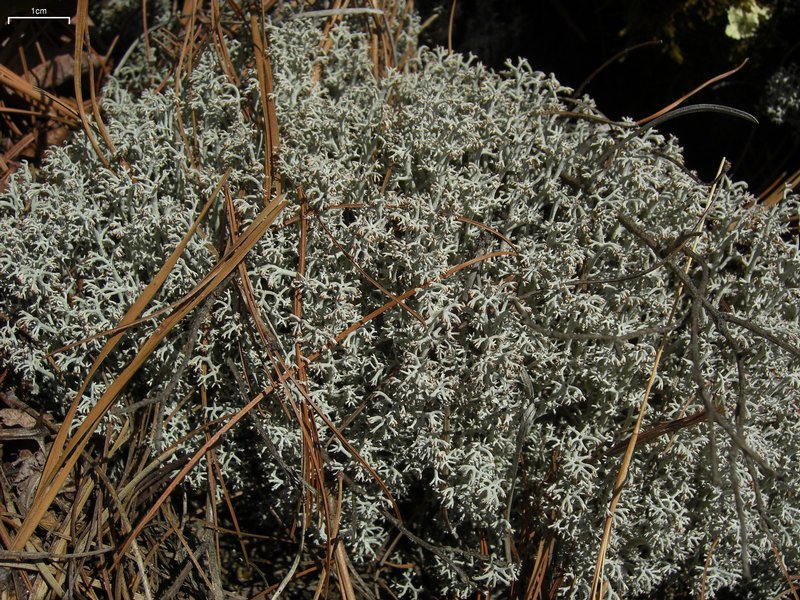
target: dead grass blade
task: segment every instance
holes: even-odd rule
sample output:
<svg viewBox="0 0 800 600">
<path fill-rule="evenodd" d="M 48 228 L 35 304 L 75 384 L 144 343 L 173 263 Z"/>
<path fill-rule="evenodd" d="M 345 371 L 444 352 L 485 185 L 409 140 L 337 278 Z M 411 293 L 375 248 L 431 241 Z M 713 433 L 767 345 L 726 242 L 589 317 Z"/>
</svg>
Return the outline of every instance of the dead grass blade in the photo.
<svg viewBox="0 0 800 600">
<path fill-rule="evenodd" d="M 137 318 L 125 324 L 118 325 L 114 327 L 91 335 L 48 352 L 45 356 L 48 360 L 57 355 L 100 338 L 122 334 L 139 325 L 145 323 L 165 314 L 167 314 L 189 301 L 197 292 L 199 288 L 197 286 L 182 297 L 171 304 L 154 312 L 150 313 L 145 316 Z"/>
<path fill-rule="evenodd" d="M 787 188 L 798 190 L 800 183 L 800 167 L 790 175 L 785 172 L 775 179 L 772 184 L 759 195 L 760 202 L 767 208 L 771 208 L 778 204 L 784 197 Z"/>
<path fill-rule="evenodd" d="M 445 279 L 458 272 L 470 266 L 498 256 L 514 255 L 514 252 L 502 251 L 494 251 L 471 259 L 453 267 L 445 271 L 440 275 L 427 281 L 420 285 L 410 289 L 381 306 L 335 336 L 333 340 L 327 344 L 321 349 L 308 356 L 307 360 L 311 362 L 317 359 L 326 351 L 342 342 L 346 338 L 365 324 L 374 319 L 382 313 L 417 293 L 419 291 L 428 287 L 434 283 Z"/>
<path fill-rule="evenodd" d="M 118 334 L 108 340 L 96 359 L 70 408 L 51 448 L 34 501 L 14 542 L 12 550 L 22 550 L 66 480 L 71 470 L 88 442 L 89 438 L 120 392 L 168 332 L 195 306 L 195 302 L 170 315 L 154 332 L 131 363 L 116 380 L 112 383 L 75 433 L 67 442 L 68 433 L 80 402 L 92 378 L 106 358 L 124 335 Z M 204 219 L 219 191 L 229 175 L 227 171 L 186 235 L 158 273 L 123 318 L 122 322 L 135 319 L 160 289 L 202 220 Z M 228 266 L 223 262 L 219 269 L 223 272 Z M 257 238 L 250 240 L 254 245 Z M 263 228 L 263 218 L 259 225 Z M 213 285 L 206 294 L 213 290 Z"/>
<path fill-rule="evenodd" d="M 537 551 L 532 570 L 524 596 L 525 600 L 537 600 L 543 597 L 542 594 L 543 583 L 552 554 L 555 542 L 555 536 L 549 535 L 545 538 L 540 540 Z"/>
<path fill-rule="evenodd" d="M 610 542 L 615 512 L 627 479 L 652 388 L 657 376 L 659 364 L 668 340 L 668 332 L 662 336 L 646 387 L 643 399 L 615 482 L 609 507 L 606 513 L 601 541 L 592 582 L 592 600 L 602 600 L 606 587 L 603 576 L 605 560 Z M 705 210 L 694 230 L 698 232 L 702 231 L 706 215 L 715 196 L 717 186 L 726 167 L 727 162 L 724 157 L 720 164 L 714 183 L 711 187 Z M 683 291 L 683 284 L 679 283 L 667 322 L 673 322 Z M 691 267 L 691 258 L 689 258 L 683 272 L 688 273 Z M 700 237 L 695 237 L 692 248 L 696 250 Z"/>
<path fill-rule="evenodd" d="M 193 456 L 175 476 L 168 486 L 134 528 L 130 534 L 117 550 L 114 563 L 117 565 L 135 539 L 153 518 L 167 499 L 188 474 L 205 454 L 207 450 L 217 444 L 228 431 L 235 425 L 251 410 L 269 394 L 274 389 L 270 387 L 256 396 L 234 415 L 197 450 Z"/>
<path fill-rule="evenodd" d="M 509 238 L 495 229 L 481 222 L 459 215 L 454 218 L 459 221 L 476 226 L 488 232 L 507 244 L 508 246 L 512 248 L 514 254 L 519 258 L 519 253 L 517 248 Z"/>
<path fill-rule="evenodd" d="M 328 564 L 330 564 L 332 558 L 338 576 L 337 583 L 341 595 L 344 600 L 356 600 L 356 596 L 349 570 L 349 563 L 344 545 L 339 540 L 333 544 L 333 556 L 328 558 Z M 340 475 L 338 478 L 338 490 L 336 502 L 336 506 L 331 506 L 331 512 L 333 516 L 332 528 L 328 537 L 337 541 L 342 511 L 343 479 Z"/>
<path fill-rule="evenodd" d="M 265 140 L 265 170 L 264 203 L 267 203 L 274 183 L 276 187 L 276 193 L 281 194 L 280 178 L 276 176 L 276 164 L 279 148 L 278 129 L 276 111 L 272 94 L 272 75 L 270 63 L 267 53 L 267 46 L 268 42 L 266 36 L 259 27 L 256 15 L 251 15 L 250 23 L 260 94 Z"/>
<path fill-rule="evenodd" d="M 50 118 L 64 122 L 74 127 L 79 121 L 79 115 L 77 111 L 68 101 L 56 97 L 52 94 L 32 84 L 0 63 L 0 83 L 27 99 L 32 105 Z"/>
<path fill-rule="evenodd" d="M 303 487 L 304 517 L 303 529 L 311 524 L 312 508 L 323 518 L 326 533 L 326 558 L 321 574 L 319 591 L 323 583 L 327 591 L 333 557 L 335 553 L 331 540 L 337 536 L 329 532 L 337 529 L 336 516 L 331 514 L 331 500 L 325 479 L 324 468 L 325 462 L 314 412 L 309 406 L 311 404 L 304 352 L 300 340 L 300 330 L 298 329 L 295 344 L 296 361 L 294 382 L 297 389 L 305 400 L 299 410 L 294 409 L 303 435 L 302 460 L 303 481 L 308 484 Z M 299 187 L 300 213 L 299 217 L 300 233 L 298 244 L 298 265 L 293 300 L 293 312 L 296 319 L 301 321 L 303 304 L 302 281 L 305 275 L 308 237 L 308 203 L 303 189 Z M 341 587 L 343 578 L 349 582 L 349 574 L 345 560 L 345 571 L 338 581 Z M 317 492 L 313 498 L 309 491 L 312 487 Z M 341 591 L 346 597 L 348 589 L 346 585 Z"/>
<path fill-rule="evenodd" d="M 700 91 L 710 85 L 728 77 L 734 74 L 744 67 L 748 60 L 747 58 L 738 66 L 731 70 L 711 78 L 702 84 L 672 103 L 653 114 L 636 122 L 636 126 L 641 126 L 669 112 Z"/>
<path fill-rule="evenodd" d="M 709 547 L 707 552 L 701 581 L 700 596 L 699 596 L 701 600 L 706 599 L 706 593 L 705 593 L 707 581 L 707 577 L 714 551 L 719 542 L 719 538 L 717 536 L 713 541 Z"/>
<path fill-rule="evenodd" d="M 656 440 L 669 433 L 673 434 L 667 446 L 667 449 L 671 446 L 674 436 L 682 429 L 704 422 L 707 419 L 706 410 L 700 410 L 689 416 L 679 418 L 664 422 L 657 423 L 639 434 L 637 442 L 637 447 Z M 629 439 L 616 444 L 602 454 L 605 456 L 612 456 L 620 453 L 629 445 Z"/>
<path fill-rule="evenodd" d="M 277 217 L 286 205 L 282 198 L 277 198 L 261 211 L 238 241 L 211 272 L 212 278 L 196 297 L 165 319 L 157 329 L 143 345 L 134 359 L 118 378 L 113 382 L 106 393 L 81 426 L 89 426 L 105 413 L 97 408 L 109 404 L 121 390 L 170 330 L 223 283 L 251 249 L 261 238 L 269 226 Z M 205 442 L 200 453 L 193 457 L 182 470 L 183 477 L 176 476 L 166 491 L 134 529 L 117 556 L 115 563 L 146 524 L 152 518 L 171 492 L 194 465 L 246 412 L 239 412 L 238 418 L 232 419 Z M 248 410 L 257 404 L 250 402 Z M 68 445 L 66 453 L 71 449 Z"/>
<path fill-rule="evenodd" d="M 217 54 L 220 59 L 220 63 L 229 81 L 238 88 L 242 86 L 231 59 L 226 40 L 220 20 L 220 13 L 219 0 L 212 0 L 211 7 L 211 28 L 214 33 L 214 41 L 217 48 Z M 249 112 L 246 106 L 242 108 L 245 113 Z M 239 18 L 244 19 L 244 15 L 240 13 Z"/>
<path fill-rule="evenodd" d="M 320 46 L 323 52 L 327 54 L 332 46 L 333 42 L 329 34 L 341 18 L 341 12 L 349 6 L 349 0 L 335 0 L 329 11 L 330 16 L 327 20 L 320 38 Z M 318 82 L 323 74 L 323 66 L 318 62 L 312 68 L 311 78 L 314 83 Z"/>
<path fill-rule="evenodd" d="M 319 436 L 316 424 L 307 404 L 299 405 L 288 395 L 291 411 L 284 406 L 287 416 L 293 414 L 299 425 L 303 444 L 303 455 L 304 507 L 304 527 L 309 526 L 314 506 L 323 517 L 329 530 L 330 524 L 330 516 L 328 512 L 328 494 L 324 476 L 324 458 L 320 450 Z M 295 389 L 306 398 L 309 394 L 301 351 L 298 346 L 298 363 L 295 369 L 290 369 L 283 361 L 283 352 L 278 338 L 273 329 L 267 327 L 262 319 L 244 261 L 238 266 L 239 274 L 238 285 L 246 307 L 254 323 L 266 355 L 270 358 L 279 383 L 274 386 L 289 394 L 293 388 L 287 385 L 287 380 L 292 379 Z M 298 277 L 304 273 L 307 214 L 307 204 L 301 188 L 298 192 L 301 203 L 301 235 L 300 239 Z M 238 238 L 238 226 L 230 194 L 226 188 L 226 204 L 231 238 L 235 244 Z M 297 288 L 295 294 L 295 313 L 298 319 L 302 312 Z M 314 497 L 307 493 L 311 489 L 317 493 Z M 235 372 L 237 367 L 231 363 L 230 368 Z"/>
<path fill-rule="evenodd" d="M 110 167 L 110 163 L 101 149 L 90 124 L 82 101 L 82 76 L 81 71 L 83 48 L 84 41 L 88 43 L 88 0 L 78 0 L 75 19 L 75 45 L 73 71 L 75 95 L 78 110 L 85 133 L 98 157 L 106 168 Z"/>
<path fill-rule="evenodd" d="M 654 39 L 631 46 L 620 51 L 604 62 L 587 76 L 581 84 L 575 90 L 571 96 L 574 99 L 578 99 L 582 96 L 583 92 L 595 77 L 612 64 L 634 51 L 644 47 L 663 44 L 663 40 Z"/>
<path fill-rule="evenodd" d="M 303 434 L 302 459 L 302 468 L 303 480 L 316 490 L 319 498 L 318 509 L 323 508 L 327 530 L 330 531 L 330 520 L 328 512 L 328 497 L 323 475 L 324 459 L 321 455 L 318 434 L 314 417 L 307 404 L 304 402 L 300 410 L 294 409 Z M 300 234 L 298 242 L 298 264 L 293 297 L 293 313 L 298 322 L 302 319 L 302 280 L 305 274 L 308 232 L 308 205 L 304 192 L 301 188 L 298 192 L 300 203 L 300 213 L 299 218 Z M 295 344 L 296 362 L 294 372 L 295 384 L 302 396 L 309 396 L 308 379 L 304 359 L 304 352 L 299 339 L 301 334 L 298 328 Z M 308 487 L 304 486 L 303 493 L 305 528 L 310 524 L 313 498 L 308 492 Z M 325 542 L 328 544 L 327 561 L 322 571 L 326 580 L 329 572 L 330 550 L 330 542 Z M 324 502 L 324 506 L 319 505 Z"/>
<path fill-rule="evenodd" d="M 315 214 L 316 221 L 320 224 L 327 236 L 331 241 L 360 274 L 387 297 L 394 299 L 395 295 L 385 288 L 365 270 L 358 264 L 352 256 L 333 235 L 333 234 L 318 214 Z M 399 306 L 419 321 L 421 325 L 425 326 L 425 319 L 415 310 L 407 305 L 405 302 L 399 301 Z"/>
<path fill-rule="evenodd" d="M 264 600 L 270 597 L 270 594 L 278 590 L 281 584 L 274 584 L 267 589 L 255 595 L 251 600 Z M 297 572 L 292 575 L 291 580 L 297 580 L 318 570 L 319 566 L 313 566 Z"/>
<path fill-rule="evenodd" d="M 90 98 L 93 116 L 95 120 L 95 124 L 106 146 L 114 157 L 118 154 L 116 148 L 106 128 L 101 116 L 99 104 L 97 100 L 95 89 L 94 66 L 90 63 L 88 67 L 89 80 Z M 119 159 L 128 172 L 131 171 L 124 159 Z"/>
<path fill-rule="evenodd" d="M 55 536 L 55 540 L 51 545 L 48 551 L 55 555 L 64 554 L 67 549 L 68 541 L 75 538 L 70 534 L 74 524 L 73 515 L 81 511 L 88 501 L 95 486 L 94 482 L 89 478 L 83 478 L 77 488 L 71 510 L 53 532 Z M 31 596 L 37 598 L 45 596 L 47 587 L 55 591 L 60 589 L 66 578 L 66 572 L 60 569 L 54 572 L 41 572 L 42 578 L 35 581 Z M 12 550 L 22 547 L 15 545 L 19 536 L 19 531 L 12 546 Z M 27 522 L 27 517 L 22 525 Z"/>
<path fill-rule="evenodd" d="M 373 9 L 368 13 L 371 23 L 366 26 L 371 31 L 370 42 L 370 54 L 372 59 L 373 73 L 377 79 L 385 73 L 387 67 L 395 66 L 397 62 L 397 54 L 387 15 L 388 7 L 381 8 L 376 0 L 367 0 Z"/>
<path fill-rule="evenodd" d="M 177 103 L 180 96 L 184 70 L 188 81 L 191 73 L 196 47 L 195 38 L 202 35 L 203 27 L 196 27 L 199 8 L 199 0 L 185 0 L 183 11 L 185 22 L 182 18 L 181 23 L 184 27 L 184 33 L 183 40 L 175 69 L 174 89 Z M 197 169 L 196 148 L 196 126 L 191 128 L 195 137 L 193 145 L 189 143 L 186 133 L 181 107 L 178 105 L 175 115 L 179 133 L 187 155 L 193 167 Z M 194 109 L 191 109 L 192 118 L 194 121 Z"/>
<path fill-rule="evenodd" d="M 223 436 L 264 399 L 275 390 L 275 386 L 270 386 L 255 396 L 243 407 L 229 418 L 222 427 L 210 437 L 205 442 L 184 465 L 119 548 L 115 556 L 115 565 L 117 565 L 133 541 L 153 518 L 172 493 L 205 454 L 208 449 L 219 443 Z M 513 254 L 506 251 L 496 251 L 468 260 L 445 271 L 441 275 L 426 282 L 420 286 L 411 289 L 395 299 L 388 302 L 336 336 L 335 341 L 307 357 L 307 363 L 317 359 L 326 351 L 339 343 L 351 333 L 398 303 L 430 285 L 472 265 L 494 257 Z M 306 401 L 322 419 L 351 455 L 370 475 L 378 484 L 391 503 L 398 519 L 400 519 L 400 511 L 393 496 L 378 474 L 360 455 L 324 412 L 307 396 Z M 282 379 L 287 379 L 296 373 L 293 369 L 287 373 L 282 374 Z M 274 220 L 276 213 L 270 221 Z"/>
<path fill-rule="evenodd" d="M 455 15 L 457 4 L 457 0 L 452 0 L 452 2 L 448 25 L 448 52 L 452 54 L 453 50 L 452 36 L 453 32 Z"/>
<path fill-rule="evenodd" d="M 210 568 L 210 576 L 202 575 L 211 593 L 209 597 L 217 599 L 221 598 L 220 566 L 219 561 L 220 554 L 219 535 L 214 528 L 205 528 L 205 540 L 207 561 Z M 206 479 L 207 483 L 206 504 L 206 521 L 218 526 L 218 519 L 216 499 L 217 495 L 217 486 L 216 473 L 219 469 L 215 448 L 211 447 L 206 453 Z M 201 382 L 200 387 L 201 406 L 205 416 L 209 405 L 206 385 Z M 204 362 L 201 366 L 201 379 L 206 377 L 208 370 L 208 365 Z M 207 441 L 209 435 L 207 427 L 204 431 L 204 435 Z M 203 337 L 208 339 L 208 326 Z M 208 421 L 207 415 L 203 420 Z M 134 539 L 132 547 L 136 543 Z"/>
<path fill-rule="evenodd" d="M 248 535 L 241 530 L 236 511 L 233 504 L 233 499 L 229 491 L 218 463 L 219 462 L 215 462 L 214 467 L 216 472 L 216 476 L 222 490 L 223 496 L 225 502 L 234 527 L 234 529 L 230 530 L 220 527 L 218 523 L 214 523 L 214 528 L 218 533 L 227 532 L 233 533 L 236 537 L 239 543 L 243 558 L 246 565 L 251 566 L 251 563 L 245 540 Z"/>
<path fill-rule="evenodd" d="M 65 99 L 55 95 L 44 89 L 33 86 L 35 92 L 45 97 L 56 106 L 60 107 L 64 113 L 73 117 L 72 123 L 76 126 L 80 123 L 80 116 L 78 110 L 72 106 L 77 106 L 75 102 L 71 100 Z"/>
<path fill-rule="evenodd" d="M 150 38 L 147 21 L 147 0 L 142 0 L 142 27 L 145 56 L 145 68 L 147 73 L 150 74 L 150 66 L 152 59 L 152 53 L 149 38 Z"/>
<path fill-rule="evenodd" d="M 795 581 L 800 582 L 800 576 L 796 575 L 792 576 L 787 569 L 786 564 L 774 540 L 772 540 L 771 547 L 772 550 L 782 574 L 789 587 L 776 597 L 777 598 L 791 594 L 794 600 L 800 600 L 800 595 L 798 591 L 798 587 L 795 585 Z"/>
<path fill-rule="evenodd" d="M 61 427 L 53 443 L 52 448 L 42 473 L 41 482 L 36 494 L 37 500 L 40 495 L 45 483 L 51 478 L 64 451 L 64 445 L 69 429 L 77 411 L 79 403 L 92 379 L 102 364 L 121 340 L 128 325 L 136 320 L 156 295 L 163 285 L 191 239 L 210 210 L 220 190 L 231 173 L 229 168 L 223 175 L 220 181 L 184 237 L 142 293 L 124 315 L 120 322 L 121 329 L 110 338 L 103 347 L 91 366 L 85 380 L 68 410 Z"/>
<path fill-rule="evenodd" d="M 186 539 L 182 532 L 182 528 L 170 511 L 162 511 L 165 517 L 170 526 L 172 533 L 176 536 L 187 555 L 194 566 L 197 573 L 198 573 L 209 590 L 213 590 L 213 585 L 211 581 L 205 573 L 203 568 L 196 554 Z M 135 545 L 135 539 L 132 539 L 132 544 Z"/>
<path fill-rule="evenodd" d="M 96 473 L 99 479 L 104 485 L 106 490 L 115 506 L 116 510 L 115 516 L 118 516 L 126 531 L 130 531 L 131 525 L 128 515 L 117 493 L 113 484 L 102 470 L 96 469 Z M 146 600 L 153 600 L 153 596 L 151 590 L 151 586 L 147 577 L 147 570 L 138 544 L 134 544 L 132 549 L 134 557 L 141 579 L 143 592 Z M 104 521 L 108 520 L 109 516 L 106 511 Z"/>
<path fill-rule="evenodd" d="M 64 124 L 71 125 L 73 122 L 58 114 L 47 114 L 39 110 L 23 109 L 0 106 L 0 113 L 17 114 L 31 116 L 39 118 L 48 118 L 55 122 L 58 122 Z M 6 164 L 1 168 L 7 168 Z"/>
</svg>

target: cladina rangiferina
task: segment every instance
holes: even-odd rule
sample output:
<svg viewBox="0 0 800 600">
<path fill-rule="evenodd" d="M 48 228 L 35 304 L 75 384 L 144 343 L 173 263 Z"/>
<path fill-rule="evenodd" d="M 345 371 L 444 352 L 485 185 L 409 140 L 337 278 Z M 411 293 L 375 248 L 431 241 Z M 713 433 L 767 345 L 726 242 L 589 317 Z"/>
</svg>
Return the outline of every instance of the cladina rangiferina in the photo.
<svg viewBox="0 0 800 600">
<path fill-rule="evenodd" d="M 415 46 L 418 20 L 409 15 L 394 51 L 406 64 L 376 77 L 360 15 L 344 16 L 321 48 L 322 17 L 290 17 L 283 8 L 267 25 L 280 142 L 279 167 L 288 206 L 245 259 L 255 299 L 286 365 L 328 348 L 307 364 L 308 396 L 338 427 L 399 501 L 406 530 L 428 545 L 407 538 L 384 559 L 417 567 L 377 573 L 397 596 L 416 597 L 428 585 L 441 595 L 507 588 L 540 540 L 557 540 L 552 567 L 566 597 L 587 598 L 613 483 L 663 335 L 665 342 L 640 438 L 616 515 L 604 572 L 610 597 L 634 597 L 679 580 L 695 593 L 736 586 L 755 597 L 769 597 L 788 588 L 775 554 L 795 574 L 799 559 L 800 265 L 797 232 L 798 197 L 788 192 L 776 206 L 760 206 L 743 185 L 722 176 L 714 189 L 684 167 L 677 139 L 602 118 L 589 97 L 569 101 L 569 89 L 520 60 L 496 74 L 471 57 Z M 213 45 L 204 50 L 181 85 L 144 90 L 141 48 L 103 89 L 104 121 L 119 154 L 104 168 L 82 132 L 50 151 L 39 173 L 22 168 L 1 197 L 0 348 L 6 362 L 57 410 L 68 405 L 102 342 L 93 341 L 54 356 L 57 376 L 45 353 L 114 326 L 180 240 L 227 169 L 230 200 L 243 230 L 263 206 L 265 136 L 258 115 L 262 105 L 248 35 L 227 42 L 242 81 L 232 84 Z M 168 416 L 157 444 L 169 445 L 204 421 L 226 416 L 245 403 L 236 374 L 246 366 L 252 390 L 268 386 L 270 373 L 234 278 L 159 346 L 109 419 L 122 424 L 125 406 L 149 398 Z M 298 429 L 274 392 L 217 450 L 228 486 L 259 494 L 289 523 L 297 508 L 302 446 Z M 384 493 L 325 424 L 317 419 L 330 481 L 345 475 L 340 536 L 355 567 L 368 582 L 398 531 Z M 149 311 L 165 308 L 188 292 L 219 260 L 218 234 L 227 218 L 221 199 L 192 241 Z M 131 332 L 82 401 L 84 415 L 156 324 L 147 321 Z M 300 189 L 308 204 L 305 273 L 298 279 Z M 331 347 L 331 340 L 388 301 L 414 292 Z M 203 413 L 180 401 L 203 383 L 211 401 Z M 323 523 L 307 530 L 309 542 L 325 540 Z M 294 317 L 294 295 L 302 290 L 302 318 Z M 207 470 L 196 468 L 189 481 L 201 486 Z"/>
</svg>

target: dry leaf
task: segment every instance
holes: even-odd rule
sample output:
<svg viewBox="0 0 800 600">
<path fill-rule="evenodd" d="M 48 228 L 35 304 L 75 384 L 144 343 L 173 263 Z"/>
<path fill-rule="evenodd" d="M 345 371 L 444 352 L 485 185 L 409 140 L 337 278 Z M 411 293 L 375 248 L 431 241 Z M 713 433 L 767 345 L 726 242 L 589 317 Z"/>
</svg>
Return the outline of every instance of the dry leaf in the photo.
<svg viewBox="0 0 800 600">
<path fill-rule="evenodd" d="M 30 75 L 29 79 L 39 87 L 45 89 L 51 89 L 59 86 L 73 78 L 74 66 L 74 59 L 72 54 L 65 53 L 49 60 L 30 69 Z M 101 63 L 99 58 L 93 55 L 91 57 L 83 56 L 81 70 L 83 73 L 87 72 L 89 63 L 96 69 Z"/>
<path fill-rule="evenodd" d="M 23 514 L 27 513 L 32 501 L 34 493 L 41 477 L 41 473 L 45 462 L 45 457 L 43 452 L 39 450 L 34 453 L 26 449 L 20 450 L 18 459 L 14 461 L 13 466 L 17 467 L 17 471 L 14 475 L 12 481 L 17 491 L 18 501 L 18 510 Z"/>
<path fill-rule="evenodd" d="M 0 409 L 0 420 L 4 426 L 9 427 L 19 426 L 28 429 L 30 429 L 36 426 L 36 419 L 27 413 L 18 409 L 10 408 Z"/>
</svg>

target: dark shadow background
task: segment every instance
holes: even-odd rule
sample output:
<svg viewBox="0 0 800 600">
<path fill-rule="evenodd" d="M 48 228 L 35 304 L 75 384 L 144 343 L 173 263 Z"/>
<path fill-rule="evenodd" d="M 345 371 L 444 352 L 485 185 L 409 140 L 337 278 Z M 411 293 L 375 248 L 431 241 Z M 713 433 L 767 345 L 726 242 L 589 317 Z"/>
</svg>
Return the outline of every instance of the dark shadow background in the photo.
<svg viewBox="0 0 800 600">
<path fill-rule="evenodd" d="M 654 39 L 663 43 L 633 50 L 598 73 L 584 89 L 607 117 L 641 119 L 659 110 L 712 77 L 732 69 L 748 57 L 749 63 L 734 75 L 703 90 L 685 103 L 719 103 L 753 113 L 761 122 L 757 127 L 746 121 L 714 113 L 692 114 L 661 124 L 660 131 L 676 135 L 684 147 L 687 166 L 707 181 L 712 179 L 723 156 L 733 163 L 733 177 L 747 181 L 755 194 L 800 169 L 800 130 L 772 123 L 764 112 L 765 84 L 779 66 L 800 62 L 800 0 L 759 0 L 760 4 L 771 8 L 772 15 L 749 40 L 735 40 L 725 35 L 728 7 L 746 0 L 456 0 L 453 39 L 454 50 L 474 54 L 488 66 L 501 70 L 505 61 L 525 57 L 534 69 L 554 74 L 563 84 L 577 89 L 597 68 L 620 51 Z M 31 15 L 31 7 L 47 10 L 48 15 L 74 16 L 76 0 L 0 0 L 0 63 L 18 73 L 22 71 L 21 55 L 31 67 L 40 63 L 42 54 L 48 59 L 73 53 L 72 27 L 59 22 L 28 21 L 6 26 L 7 15 Z M 140 8 L 129 14 L 118 14 L 117 25 L 103 32 L 91 27 L 92 45 L 102 54 L 114 46 L 110 67 L 141 32 Z M 447 46 L 449 14 L 454 0 L 415 0 L 423 21 L 435 13 L 439 15 L 423 33 L 422 44 Z M 43 132 L 19 157 L 39 158 L 47 146 L 59 137 Z M 8 116 L 0 121 L 0 152 L 5 152 L 18 140 Z M 69 77 L 63 84 L 47 88 L 54 93 L 69 96 L 74 85 Z M 0 90 L 0 98 L 11 107 L 26 108 L 26 104 Z M 36 130 L 41 126 L 13 117 L 19 131 Z M 98 10 L 111 0 L 92 0 L 89 12 Z"/>
<path fill-rule="evenodd" d="M 534 69 L 554 73 L 561 83 L 576 89 L 598 67 L 618 52 L 645 41 L 660 39 L 664 43 L 634 50 L 599 73 L 585 89 L 609 118 L 618 119 L 627 116 L 638 120 L 656 112 L 714 76 L 728 71 L 749 57 L 749 62 L 741 71 L 694 96 L 685 103 L 718 103 L 748 111 L 760 120 L 758 127 L 739 119 L 712 113 L 686 115 L 659 126 L 661 131 L 675 134 L 684 146 L 687 165 L 705 180 L 712 179 L 723 155 L 734 164 L 733 176 L 748 181 L 754 193 L 763 190 L 784 172 L 794 172 L 800 165 L 799 132 L 772 123 L 763 112 L 763 91 L 765 83 L 780 65 L 800 61 L 800 1 L 772 2 L 773 14 L 750 40 L 735 40 L 725 35 L 728 5 L 739 3 L 734 0 L 664 1 L 610 0 L 507 0 L 503 1 L 457 0 L 453 32 L 453 50 L 475 54 L 484 64 L 499 69 L 508 58 L 525 57 Z M 416 0 L 424 20 L 438 10 L 440 15 L 424 33 L 424 43 L 447 46 L 448 21 L 453 0 Z"/>
</svg>

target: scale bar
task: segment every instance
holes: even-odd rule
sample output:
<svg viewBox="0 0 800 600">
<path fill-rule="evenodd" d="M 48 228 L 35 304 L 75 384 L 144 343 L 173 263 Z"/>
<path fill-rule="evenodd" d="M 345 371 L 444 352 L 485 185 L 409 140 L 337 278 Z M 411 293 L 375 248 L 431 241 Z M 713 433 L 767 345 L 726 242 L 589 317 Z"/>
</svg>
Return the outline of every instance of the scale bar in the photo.
<svg viewBox="0 0 800 600">
<path fill-rule="evenodd" d="M 71 18 L 67 16 L 34 16 L 26 17 L 19 16 L 15 17 L 8 17 L 7 24 L 11 24 L 11 20 L 27 20 L 44 19 L 57 20 L 66 19 L 71 25 Z"/>
</svg>

